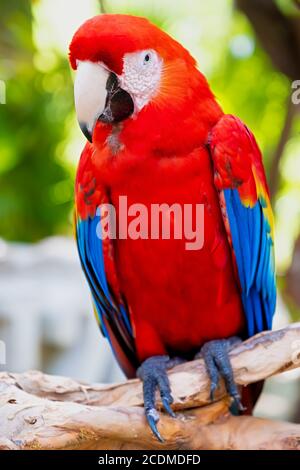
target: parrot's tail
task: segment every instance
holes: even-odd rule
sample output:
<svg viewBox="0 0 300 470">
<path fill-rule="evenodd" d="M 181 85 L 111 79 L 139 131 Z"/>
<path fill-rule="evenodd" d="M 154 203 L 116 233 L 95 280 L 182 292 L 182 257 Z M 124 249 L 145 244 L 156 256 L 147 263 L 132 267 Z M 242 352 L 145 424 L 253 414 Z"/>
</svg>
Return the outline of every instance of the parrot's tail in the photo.
<svg viewBox="0 0 300 470">
<path fill-rule="evenodd" d="M 251 384 L 245 387 L 243 387 L 242 394 L 242 402 L 246 409 L 243 413 L 243 414 L 247 415 L 251 415 L 258 399 L 262 391 L 264 383 L 264 381 L 259 381 L 259 382 Z"/>
</svg>

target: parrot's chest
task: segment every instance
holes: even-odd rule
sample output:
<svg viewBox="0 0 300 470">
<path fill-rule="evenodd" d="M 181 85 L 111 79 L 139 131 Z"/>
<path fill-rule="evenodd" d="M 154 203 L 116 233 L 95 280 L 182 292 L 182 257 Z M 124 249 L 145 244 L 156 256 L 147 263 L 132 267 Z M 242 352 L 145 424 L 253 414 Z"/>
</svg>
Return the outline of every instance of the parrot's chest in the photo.
<svg viewBox="0 0 300 470">
<path fill-rule="evenodd" d="M 114 241 L 116 262 L 121 290 L 124 294 L 129 307 L 136 334 L 137 350 L 140 359 L 156 354 L 163 354 L 170 351 L 187 352 L 197 350 L 205 340 L 237 334 L 242 327 L 243 319 L 240 298 L 233 272 L 231 256 L 223 224 L 217 193 L 213 183 L 213 172 L 209 156 L 204 148 L 187 157 L 161 160 L 157 162 L 151 161 L 132 169 L 125 178 L 116 178 L 110 189 L 110 198 L 116 209 L 117 221 L 117 234 L 121 224 L 128 227 L 127 233 Z M 164 207 L 158 218 L 154 209 L 158 207 Z"/>
</svg>

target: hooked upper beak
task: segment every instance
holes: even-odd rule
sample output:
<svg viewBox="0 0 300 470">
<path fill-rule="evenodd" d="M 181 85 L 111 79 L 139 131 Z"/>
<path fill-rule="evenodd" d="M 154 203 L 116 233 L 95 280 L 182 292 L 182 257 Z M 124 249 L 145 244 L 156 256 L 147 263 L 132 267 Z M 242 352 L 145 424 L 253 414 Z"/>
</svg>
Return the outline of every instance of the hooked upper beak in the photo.
<svg viewBox="0 0 300 470">
<path fill-rule="evenodd" d="M 120 122 L 129 117 L 134 112 L 134 104 L 130 94 L 120 87 L 117 75 L 109 71 L 101 64 L 87 61 L 78 63 L 77 72 L 74 87 L 75 106 L 80 128 L 88 140 L 92 142 L 93 131 L 98 120 L 108 124 L 112 124 Z"/>
</svg>

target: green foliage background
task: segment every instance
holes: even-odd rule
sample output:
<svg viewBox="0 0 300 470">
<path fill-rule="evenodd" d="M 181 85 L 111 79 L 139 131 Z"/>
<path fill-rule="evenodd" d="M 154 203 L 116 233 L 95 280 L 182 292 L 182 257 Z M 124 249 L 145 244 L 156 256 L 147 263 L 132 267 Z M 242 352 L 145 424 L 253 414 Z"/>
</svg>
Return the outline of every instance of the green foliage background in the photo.
<svg viewBox="0 0 300 470">
<path fill-rule="evenodd" d="M 44 49 L 35 31 L 43 32 L 43 26 L 40 22 L 39 8 L 48 4 L 56 5 L 61 25 L 67 25 L 77 9 L 89 4 L 88 12 L 99 13 L 101 2 L 84 0 L 57 2 L 46 0 L 27 1 L 23 0 L 1 1 L 0 32 L 0 78 L 6 82 L 6 105 L 0 105 L 0 236 L 6 239 L 31 242 L 53 234 L 70 234 L 72 229 L 73 183 L 76 164 L 83 144 L 74 118 L 72 78 L 67 59 L 67 41 L 63 51 L 55 46 Z M 197 2 L 190 0 L 184 2 L 132 0 L 106 0 L 105 7 L 108 12 L 127 13 L 146 16 L 179 40 L 196 56 L 201 70 L 206 74 L 217 97 L 226 112 L 238 114 L 254 132 L 263 151 L 267 170 L 272 166 L 272 159 L 281 133 L 291 94 L 291 84 L 287 77 L 276 71 L 259 45 L 246 17 L 235 10 L 232 0 L 213 0 L 209 2 Z M 291 260 L 294 242 L 300 231 L 300 171 L 300 141 L 299 137 L 300 123 L 296 118 L 292 135 L 285 150 L 280 169 L 280 186 L 275 198 L 276 217 L 279 225 L 277 249 L 281 266 L 285 268 Z M 55 37 L 56 31 L 54 26 L 51 36 Z M 285 3 L 280 1 L 281 8 L 285 8 Z M 75 139 L 81 145 L 73 145 Z"/>
<path fill-rule="evenodd" d="M 66 58 L 58 57 L 57 64 L 49 73 L 42 73 L 33 65 L 36 52 L 32 29 L 33 19 L 30 2 L 11 0 L 1 5 L 0 29 L 1 45 L 0 77 L 6 82 L 6 104 L 0 107 L 0 232 L 2 237 L 11 240 L 34 241 L 51 234 L 68 231 L 70 207 L 71 209 L 73 169 L 56 157 L 56 148 L 66 137 L 66 116 L 72 112 L 72 83 Z"/>
</svg>

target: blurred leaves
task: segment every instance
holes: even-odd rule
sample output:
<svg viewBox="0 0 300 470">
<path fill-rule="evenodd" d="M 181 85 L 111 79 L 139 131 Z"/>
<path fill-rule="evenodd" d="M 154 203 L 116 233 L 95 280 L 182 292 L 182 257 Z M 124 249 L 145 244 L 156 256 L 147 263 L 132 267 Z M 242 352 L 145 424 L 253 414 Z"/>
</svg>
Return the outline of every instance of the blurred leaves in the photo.
<svg viewBox="0 0 300 470">
<path fill-rule="evenodd" d="M 300 30 L 297 26 L 300 12 L 294 0 L 256 0 L 252 2 L 241 0 L 212 0 L 208 2 L 161 0 L 100 0 L 79 1 L 38 0 L 31 2 L 23 0 L 12 0 L 1 3 L 0 32 L 0 78 L 7 83 L 7 104 L 0 107 L 0 236 L 14 240 L 33 241 L 52 234 L 69 232 L 73 198 L 74 165 L 84 144 L 74 117 L 71 76 L 67 59 L 67 46 L 76 24 L 100 9 L 102 2 L 107 13 L 126 13 L 145 16 L 168 32 L 192 52 L 209 81 L 216 96 L 225 112 L 239 115 L 253 131 L 262 149 L 267 173 L 271 170 L 285 124 L 291 93 L 291 80 L 283 72 L 287 70 L 287 59 L 294 67 L 299 67 L 299 61 L 290 58 L 292 54 L 297 54 L 296 42 L 300 41 Z M 276 247 L 279 270 L 285 272 L 292 259 L 293 248 L 300 231 L 300 118 L 296 115 L 278 167 L 279 185 L 275 200 L 277 227 Z M 274 28 L 269 16 L 264 14 L 264 8 L 274 11 Z M 246 8 L 247 15 L 236 9 L 236 3 Z M 268 30 L 275 40 L 263 41 Z"/>
<path fill-rule="evenodd" d="M 58 232 L 67 230 L 73 195 L 72 185 L 73 169 L 67 164 L 56 158 L 56 148 L 66 137 L 66 119 L 73 107 L 71 78 L 67 59 L 57 56 L 53 62 L 54 66 L 46 72 L 40 71 L 35 65 L 37 51 L 32 38 L 32 15 L 30 1 L 9 1 L 1 4 L 0 37 L 0 49 L 1 53 L 0 68 L 0 77 L 6 82 L 6 105 L 0 106 L 0 146 L 1 150 L 0 165 L 0 236 L 13 240 L 33 241 Z"/>
</svg>

